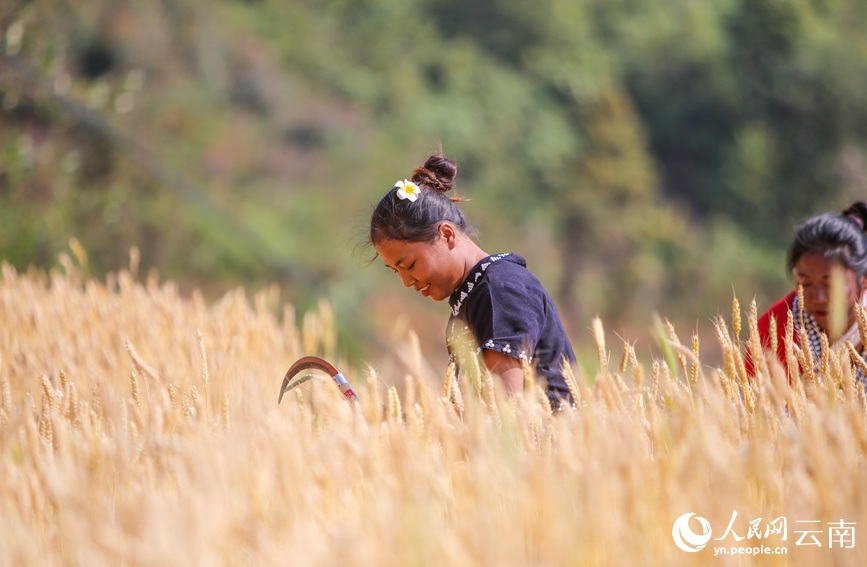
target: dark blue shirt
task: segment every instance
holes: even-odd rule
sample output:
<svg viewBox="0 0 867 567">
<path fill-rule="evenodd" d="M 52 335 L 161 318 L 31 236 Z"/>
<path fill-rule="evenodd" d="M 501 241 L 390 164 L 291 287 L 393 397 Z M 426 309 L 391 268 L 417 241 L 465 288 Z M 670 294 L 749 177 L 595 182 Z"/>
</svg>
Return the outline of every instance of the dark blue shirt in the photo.
<svg viewBox="0 0 867 567">
<path fill-rule="evenodd" d="M 453 312 L 446 329 L 447 345 L 451 361 L 457 361 L 458 346 L 470 339 L 475 341 L 476 355 L 484 348 L 496 351 L 518 359 L 525 355 L 529 362 L 536 364 L 537 373 L 547 380 L 547 393 L 556 406 L 559 398 L 571 399 L 561 371 L 564 359 L 574 363 L 575 357 L 570 343 L 553 301 L 540 282 L 527 268 L 524 258 L 518 255 L 506 253 L 486 257 L 473 267 L 466 279 L 448 299 Z"/>
</svg>

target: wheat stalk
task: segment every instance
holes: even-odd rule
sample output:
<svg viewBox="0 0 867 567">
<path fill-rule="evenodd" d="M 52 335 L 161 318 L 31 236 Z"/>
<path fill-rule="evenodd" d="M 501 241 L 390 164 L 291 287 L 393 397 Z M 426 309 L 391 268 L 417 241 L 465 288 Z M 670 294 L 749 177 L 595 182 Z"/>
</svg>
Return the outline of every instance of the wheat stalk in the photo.
<svg viewBox="0 0 867 567">
<path fill-rule="evenodd" d="M 210 422 L 209 399 L 209 377 L 207 359 L 207 355 L 204 343 L 204 339 L 201 331 L 197 330 L 198 345 L 199 345 L 201 356 L 201 370 L 203 383 L 204 393 L 205 416 L 206 422 Z"/>
<path fill-rule="evenodd" d="M 600 367 L 600 376 L 605 376 L 607 372 L 608 364 L 603 324 L 599 317 L 594 317 L 592 321 L 592 332 L 597 351 Z"/>
<path fill-rule="evenodd" d="M 668 339 L 675 351 L 675 355 L 680 365 L 684 372 L 685 379 L 688 379 L 689 375 L 689 371 L 686 359 L 685 357 L 678 347 L 681 347 L 682 345 L 675 331 L 673 324 L 667 319 L 665 319 L 664 324 Z"/>
<path fill-rule="evenodd" d="M 628 342 L 624 342 L 622 354 L 620 363 L 618 371 L 620 376 L 625 376 L 626 368 L 629 362 L 629 358 L 630 346 Z"/>
<path fill-rule="evenodd" d="M 3 405 L 3 409 L 8 413 L 13 410 L 9 385 L 7 380 L 2 376 L 0 376 L 0 400 L 2 400 Z"/>
<path fill-rule="evenodd" d="M 562 367 L 562 373 L 565 381 L 574 403 L 575 407 L 580 409 L 582 406 L 582 398 L 574 372 L 571 364 L 564 356 Z"/>
<path fill-rule="evenodd" d="M 132 395 L 133 400 L 136 406 L 140 406 L 140 392 L 138 383 L 135 372 L 131 372 L 130 375 Z"/>
<path fill-rule="evenodd" d="M 741 328 L 741 310 L 739 302 L 736 296 L 734 296 L 732 304 L 732 322 L 735 339 L 735 344 L 739 352 L 741 351 L 741 344 L 740 340 Z"/>
<path fill-rule="evenodd" d="M 802 285 L 799 284 L 797 292 L 799 311 L 798 315 L 800 319 L 800 328 L 803 329 L 805 324 L 804 319 L 805 308 L 804 293 Z"/>
<path fill-rule="evenodd" d="M 388 421 L 393 422 L 401 421 L 403 413 L 399 396 L 396 388 L 393 386 L 388 390 L 387 403 L 387 417 Z"/>
<path fill-rule="evenodd" d="M 231 424 L 229 402 L 229 398 L 228 393 L 224 393 L 223 396 L 222 408 L 223 426 L 223 430 L 228 433 L 231 429 Z"/>
<path fill-rule="evenodd" d="M 774 316 L 769 316 L 769 332 L 771 344 L 771 351 L 775 357 L 778 350 L 778 327 L 777 318 Z"/>
</svg>

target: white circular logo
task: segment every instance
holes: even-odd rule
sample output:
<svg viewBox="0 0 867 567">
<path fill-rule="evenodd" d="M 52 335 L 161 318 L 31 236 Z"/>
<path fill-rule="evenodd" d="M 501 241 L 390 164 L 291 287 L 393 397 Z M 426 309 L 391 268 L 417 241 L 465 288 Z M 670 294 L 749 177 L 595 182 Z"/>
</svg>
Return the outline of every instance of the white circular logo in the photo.
<svg viewBox="0 0 867 567">
<path fill-rule="evenodd" d="M 676 545 L 681 549 L 688 552 L 697 552 L 704 548 L 711 537 L 711 528 L 709 522 L 704 518 L 697 516 L 694 517 L 701 525 L 703 533 L 699 535 L 693 532 L 688 525 L 690 519 L 696 513 L 687 513 L 678 518 L 673 525 L 672 532 L 673 539 Z"/>
</svg>

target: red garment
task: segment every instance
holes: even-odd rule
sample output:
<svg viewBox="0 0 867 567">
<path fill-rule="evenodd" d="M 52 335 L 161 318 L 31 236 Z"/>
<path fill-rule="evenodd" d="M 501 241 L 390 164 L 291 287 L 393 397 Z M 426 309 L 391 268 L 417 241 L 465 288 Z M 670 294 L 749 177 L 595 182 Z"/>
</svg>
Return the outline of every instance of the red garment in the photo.
<svg viewBox="0 0 867 567">
<path fill-rule="evenodd" d="M 770 325 L 771 316 L 775 318 L 777 323 L 777 350 L 776 354 L 784 369 L 788 373 L 787 363 L 785 353 L 785 334 L 788 321 L 788 313 L 792 308 L 793 303 L 798 291 L 793 291 L 784 298 L 778 301 L 759 318 L 757 325 L 762 347 L 766 350 L 770 350 L 771 346 Z M 749 375 L 755 375 L 753 364 L 749 351 L 747 351 L 746 361 L 746 368 Z M 796 345 L 800 343 L 797 333 L 794 333 L 793 339 Z"/>
</svg>

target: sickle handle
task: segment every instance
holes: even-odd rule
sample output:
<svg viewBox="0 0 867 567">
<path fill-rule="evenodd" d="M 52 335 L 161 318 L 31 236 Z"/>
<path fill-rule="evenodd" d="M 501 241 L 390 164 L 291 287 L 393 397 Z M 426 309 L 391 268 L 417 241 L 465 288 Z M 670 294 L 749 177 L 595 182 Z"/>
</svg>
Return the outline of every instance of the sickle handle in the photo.
<svg viewBox="0 0 867 567">
<path fill-rule="evenodd" d="M 341 373 L 337 373 L 334 378 L 339 388 L 349 402 L 353 401 L 358 402 L 360 401 L 346 379 Z"/>
</svg>

